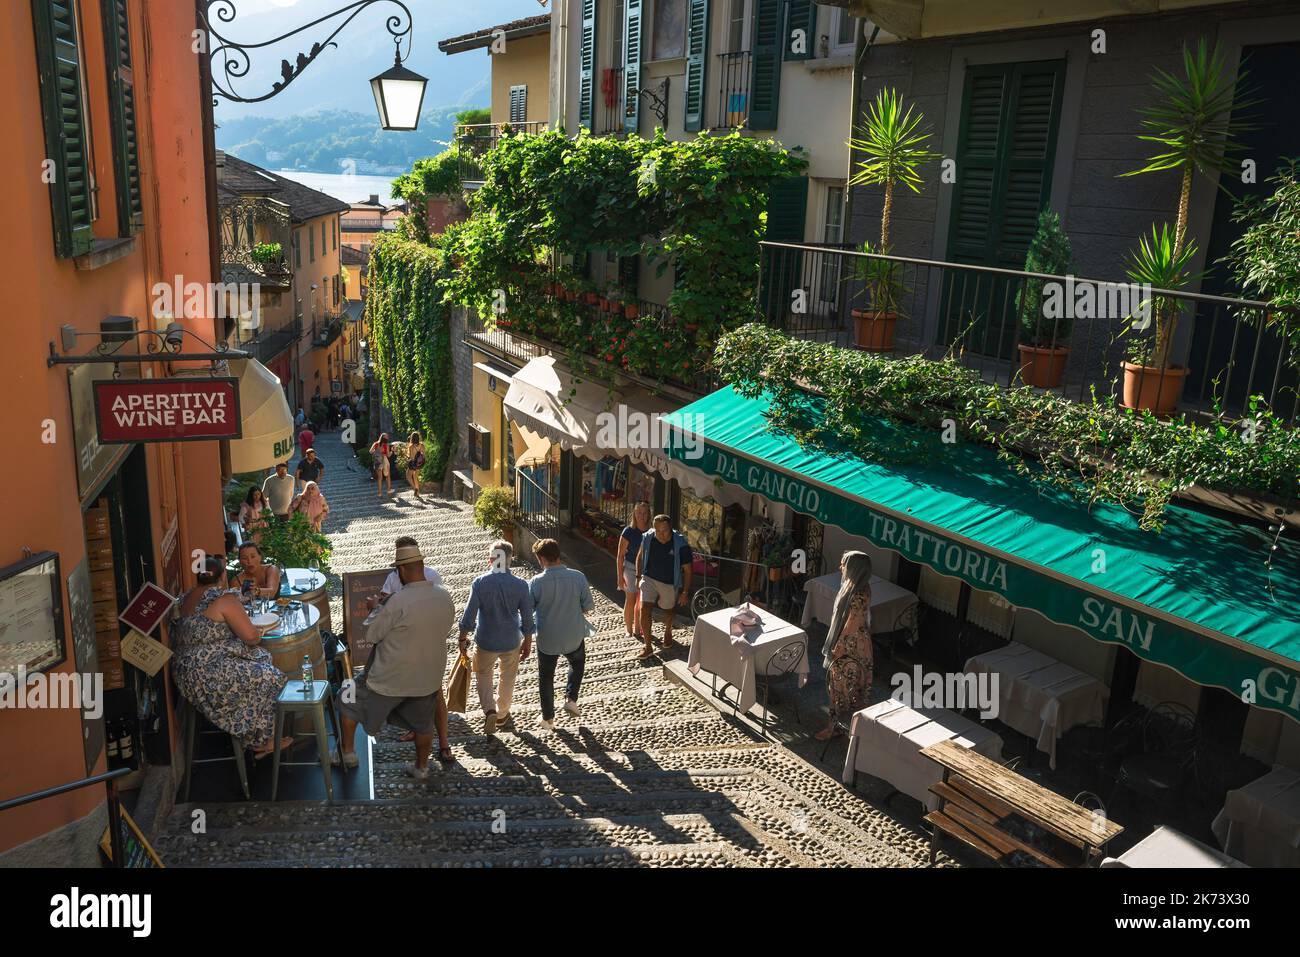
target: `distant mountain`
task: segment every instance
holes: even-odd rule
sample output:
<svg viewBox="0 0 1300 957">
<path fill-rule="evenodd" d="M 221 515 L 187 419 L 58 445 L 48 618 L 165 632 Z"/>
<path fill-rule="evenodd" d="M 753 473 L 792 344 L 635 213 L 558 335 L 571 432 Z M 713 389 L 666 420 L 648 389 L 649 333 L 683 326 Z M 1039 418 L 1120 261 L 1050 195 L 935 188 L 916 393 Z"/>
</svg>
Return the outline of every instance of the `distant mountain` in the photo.
<svg viewBox="0 0 1300 957">
<path fill-rule="evenodd" d="M 442 152 L 453 135 L 454 117 L 464 106 L 449 106 L 426 109 L 416 132 L 383 132 L 374 109 L 367 113 L 336 109 L 279 118 L 252 116 L 219 123 L 216 146 L 249 162 L 275 170 L 298 169 L 332 173 L 351 172 L 358 174 L 397 174 L 409 170 L 415 160 Z"/>
</svg>

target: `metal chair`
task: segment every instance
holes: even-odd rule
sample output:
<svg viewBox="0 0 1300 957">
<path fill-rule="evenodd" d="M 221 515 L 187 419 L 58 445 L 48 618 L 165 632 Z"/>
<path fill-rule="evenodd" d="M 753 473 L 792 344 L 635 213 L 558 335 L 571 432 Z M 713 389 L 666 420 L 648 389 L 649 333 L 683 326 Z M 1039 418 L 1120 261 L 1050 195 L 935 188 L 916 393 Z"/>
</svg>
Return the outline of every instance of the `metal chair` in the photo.
<svg viewBox="0 0 1300 957">
<path fill-rule="evenodd" d="M 319 763 L 324 778 L 327 804 L 333 801 L 330 749 L 326 727 L 326 715 L 332 723 L 336 740 L 342 742 L 341 730 L 330 683 L 326 680 L 314 680 L 309 690 L 300 679 L 289 679 L 277 698 L 274 727 L 271 800 L 275 802 L 278 792 L 279 769 L 283 766 L 309 765 Z M 281 760 L 281 745 L 285 718 L 298 713 L 306 713 L 312 716 L 318 753 L 318 762 L 285 762 Z"/>
<path fill-rule="evenodd" d="M 721 590 L 713 586 L 706 586 L 697 590 L 693 596 L 689 606 L 694 619 L 697 619 L 703 615 L 726 607 L 726 599 Z"/>
<path fill-rule="evenodd" d="M 756 674 L 755 679 L 762 692 L 763 720 L 759 723 L 766 737 L 770 715 L 768 704 L 770 686 L 796 676 L 796 670 L 806 655 L 806 640 L 794 640 L 780 647 L 770 656 L 762 673 Z M 797 723 L 801 725 L 797 690 L 793 697 Z"/>
<path fill-rule="evenodd" d="M 1128 790 L 1158 804 L 1171 801 L 1181 796 L 1182 788 L 1192 769 L 1200 738 L 1200 729 L 1195 714 L 1187 707 L 1176 702 L 1163 702 L 1148 712 L 1142 726 L 1143 753 L 1126 756 L 1121 763 L 1109 804 L 1113 804 L 1116 796 L 1122 790 Z"/>
<path fill-rule="evenodd" d="M 856 658 L 843 657 L 833 661 L 827 675 L 827 683 L 828 689 L 833 685 L 843 683 L 852 686 L 863 683 L 865 676 L 863 665 Z M 844 717 L 832 715 L 835 727 L 848 733 L 850 729 Z M 826 742 L 819 760 L 823 760 L 836 735 L 832 735 Z M 869 687 L 865 693 L 869 697 Z"/>
<path fill-rule="evenodd" d="M 201 732 L 205 735 L 221 734 L 229 738 L 233 753 L 232 757 L 195 759 L 196 728 L 200 718 L 199 712 L 188 699 L 182 699 L 182 723 L 185 729 L 184 748 L 184 782 L 182 792 L 182 804 L 189 801 L 193 766 L 197 764 L 222 763 L 230 761 L 235 763 L 243 794 L 246 800 L 251 797 L 243 743 L 237 736 L 218 730 Z"/>
</svg>

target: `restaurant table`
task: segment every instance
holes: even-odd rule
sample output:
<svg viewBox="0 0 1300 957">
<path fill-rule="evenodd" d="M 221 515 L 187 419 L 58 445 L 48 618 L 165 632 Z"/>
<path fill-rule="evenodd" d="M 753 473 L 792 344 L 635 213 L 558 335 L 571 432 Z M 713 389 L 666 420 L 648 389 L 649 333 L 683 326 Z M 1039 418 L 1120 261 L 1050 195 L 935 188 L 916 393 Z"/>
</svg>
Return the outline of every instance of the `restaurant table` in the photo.
<svg viewBox="0 0 1300 957">
<path fill-rule="evenodd" d="M 966 674 L 998 674 L 998 720 L 1035 741 L 1037 749 L 1050 755 L 1050 768 L 1056 768 L 1056 749 L 1058 739 L 1072 728 L 1084 725 L 1102 725 L 1109 691 L 1098 679 L 1015 641 L 1007 645 L 970 658 L 965 665 Z"/>
<path fill-rule="evenodd" d="M 1300 867 L 1300 772 L 1278 765 L 1270 772 L 1240 788 L 1227 793 L 1224 807 L 1212 823 L 1212 831 L 1226 853 L 1252 867 Z"/>
<path fill-rule="evenodd" d="M 285 573 L 290 585 L 291 597 L 308 602 L 318 609 L 321 619 L 321 627 L 328 631 L 333 631 L 328 596 L 326 589 L 326 577 L 323 572 L 302 568 L 286 568 Z"/>
<path fill-rule="evenodd" d="M 733 637 L 730 633 L 730 618 L 739 608 L 724 608 L 701 616 L 696 619 L 687 667 L 694 676 L 702 669 L 737 687 L 738 709 L 747 713 L 756 701 L 756 676 L 768 673 L 769 662 L 774 653 L 792 641 L 802 642 L 804 651 L 795 670 L 801 688 L 806 683 L 809 672 L 808 639 L 804 630 L 757 606 L 749 606 L 761 620 L 761 631 L 751 633 L 749 637 Z"/>
<path fill-rule="evenodd" d="M 303 655 L 311 655 L 315 677 L 321 680 L 327 680 L 326 664 L 319 626 L 321 617 L 317 607 L 299 600 L 296 607 L 280 608 L 272 601 L 269 609 L 280 616 L 280 622 L 272 629 L 263 633 L 261 646 L 269 651 L 276 667 L 293 678 L 301 678 Z"/>
<path fill-rule="evenodd" d="M 909 620 L 909 612 L 918 602 L 917 595 L 893 583 L 873 575 L 871 579 L 871 629 L 873 634 L 882 634 L 903 629 Z M 836 572 L 807 580 L 804 585 L 806 596 L 801 623 L 806 629 L 815 619 L 829 626 L 833 615 L 834 602 L 842 583 L 841 573 Z"/>
<path fill-rule="evenodd" d="M 1162 825 L 1158 827 L 1149 835 L 1117 858 L 1105 858 L 1100 866 L 1104 868 L 1243 868 L 1247 865 L 1180 832 Z"/>
<path fill-rule="evenodd" d="M 897 790 L 921 802 L 927 811 L 937 809 L 939 800 L 928 788 L 942 780 L 943 768 L 920 754 L 922 749 L 943 740 L 951 740 L 996 761 L 1001 759 L 1002 739 L 997 733 L 952 711 L 936 708 L 915 709 L 891 697 L 853 714 L 849 742 L 842 775 L 843 783 L 852 784 L 858 771 L 882 778 Z"/>
</svg>

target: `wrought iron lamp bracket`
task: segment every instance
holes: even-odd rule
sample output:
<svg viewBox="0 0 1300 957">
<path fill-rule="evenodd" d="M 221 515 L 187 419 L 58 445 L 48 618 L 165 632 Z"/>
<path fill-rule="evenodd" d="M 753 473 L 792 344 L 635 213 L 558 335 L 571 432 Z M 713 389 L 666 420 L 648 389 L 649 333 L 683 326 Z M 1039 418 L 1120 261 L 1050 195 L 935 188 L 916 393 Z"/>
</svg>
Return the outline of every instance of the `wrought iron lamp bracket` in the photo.
<svg viewBox="0 0 1300 957">
<path fill-rule="evenodd" d="M 215 364 L 232 360 L 251 358 L 249 353 L 229 347 L 224 343 L 211 344 L 196 334 L 174 323 L 163 331 L 143 330 L 127 333 L 111 333 L 115 338 L 105 341 L 103 332 L 80 332 L 70 325 L 62 326 L 61 333 L 62 353 L 52 340 L 49 344 L 48 368 L 58 365 L 79 365 L 96 363 L 139 364 L 157 361 L 207 361 Z M 88 336 L 101 337 L 99 344 L 89 352 L 81 354 L 70 354 L 75 347 L 76 339 Z M 122 346 L 131 339 L 138 339 L 145 336 L 145 349 L 143 353 L 121 354 Z M 182 351 L 187 336 L 209 351 L 189 353 Z"/>
</svg>

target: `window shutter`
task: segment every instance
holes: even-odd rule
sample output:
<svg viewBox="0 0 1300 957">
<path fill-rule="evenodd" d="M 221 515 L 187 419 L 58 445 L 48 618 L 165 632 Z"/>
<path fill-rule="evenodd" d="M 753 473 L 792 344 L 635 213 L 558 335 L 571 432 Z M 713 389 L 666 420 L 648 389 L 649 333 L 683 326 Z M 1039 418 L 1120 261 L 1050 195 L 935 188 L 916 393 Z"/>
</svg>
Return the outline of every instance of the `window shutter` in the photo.
<svg viewBox="0 0 1300 957">
<path fill-rule="evenodd" d="M 643 0 L 626 0 L 624 21 L 625 31 L 623 40 L 624 60 L 624 84 L 623 107 L 625 112 L 623 127 L 629 134 L 636 135 L 639 131 L 639 105 L 640 97 L 636 94 L 640 88 Z"/>
<path fill-rule="evenodd" d="M 579 125 L 589 130 L 593 129 L 595 56 L 597 21 L 597 0 L 582 0 L 582 11 L 579 98 Z"/>
<path fill-rule="evenodd" d="M 109 87 L 114 162 L 119 218 L 119 235 L 126 236 L 137 234 L 143 225 L 143 208 L 134 91 L 133 65 L 128 15 L 128 0 L 102 0 Z"/>
<path fill-rule="evenodd" d="M 32 0 L 46 140 L 47 157 L 54 162 L 54 183 L 49 183 L 56 255 L 65 258 L 81 255 L 89 251 L 93 246 L 91 174 L 87 157 L 87 127 L 81 95 L 80 65 L 74 12 L 69 0 Z"/>
<path fill-rule="evenodd" d="M 784 60 L 806 60 L 811 58 L 815 39 L 817 14 L 817 8 L 811 0 L 788 0 L 788 10 L 784 35 Z M 803 31 L 799 35 L 796 31 Z"/>
<path fill-rule="evenodd" d="M 751 105 L 748 123 L 749 128 L 757 130 L 774 130 L 777 125 L 783 43 L 783 0 L 754 0 L 755 6 L 753 26 L 751 96 Z"/>
<path fill-rule="evenodd" d="M 707 61 L 709 25 L 709 0 L 689 0 L 688 21 L 687 26 L 684 127 L 688 131 L 700 131 L 703 127 L 706 98 L 705 80 Z"/>
<path fill-rule="evenodd" d="M 515 85 L 510 88 L 510 123 L 526 123 L 527 109 L 527 85 Z"/>
<path fill-rule="evenodd" d="M 774 185 L 769 196 L 767 230 L 765 237 L 767 241 L 799 244 L 804 242 L 804 235 L 809 187 L 809 180 L 805 175 L 779 181 Z"/>
</svg>

